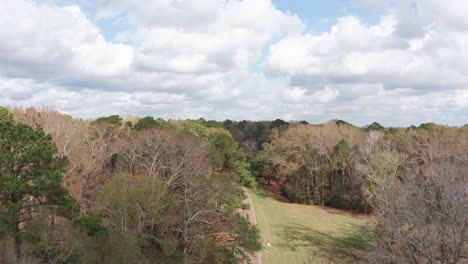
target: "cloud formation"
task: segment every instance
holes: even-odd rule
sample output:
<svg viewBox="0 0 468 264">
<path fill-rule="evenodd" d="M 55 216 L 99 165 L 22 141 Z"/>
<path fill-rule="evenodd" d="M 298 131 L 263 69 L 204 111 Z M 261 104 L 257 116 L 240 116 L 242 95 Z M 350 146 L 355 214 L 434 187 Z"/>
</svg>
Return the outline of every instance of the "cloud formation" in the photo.
<svg viewBox="0 0 468 264">
<path fill-rule="evenodd" d="M 77 117 L 94 117 L 108 114 L 160 116 L 170 118 L 261 119 L 281 118 L 319 122 L 338 117 L 361 126 L 377 120 L 385 125 L 406 125 L 432 121 L 460 126 L 468 121 L 468 11 L 462 2 L 457 0 L 449 3 L 433 0 L 404 1 L 366 0 L 352 2 L 352 7 L 362 9 L 385 8 L 385 12 L 376 23 L 366 24 L 362 18 L 353 15 L 337 18 L 336 24 L 327 31 L 317 34 L 296 15 L 277 9 L 270 0 L 173 0 L 141 1 L 118 0 L 80 1 L 60 1 L 4 0 L 0 5 L 0 104 L 47 106 Z M 104 20 L 120 29 L 114 36 L 105 35 Z"/>
</svg>

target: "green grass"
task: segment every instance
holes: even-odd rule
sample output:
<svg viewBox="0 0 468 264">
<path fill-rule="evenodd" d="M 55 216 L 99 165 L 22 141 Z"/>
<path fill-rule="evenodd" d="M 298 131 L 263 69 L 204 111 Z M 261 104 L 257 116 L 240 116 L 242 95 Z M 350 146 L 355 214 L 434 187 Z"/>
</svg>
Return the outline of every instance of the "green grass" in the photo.
<svg viewBox="0 0 468 264">
<path fill-rule="evenodd" d="M 250 192 L 251 197 L 256 214 L 258 226 L 262 237 L 263 248 L 261 255 L 263 264 L 328 263 L 354 263 L 359 261 L 362 250 L 366 248 L 369 236 L 362 231 L 366 221 L 366 217 L 357 217 L 342 213 L 336 210 L 329 210 L 312 206 L 284 203 L 275 200 L 259 192 Z"/>
</svg>

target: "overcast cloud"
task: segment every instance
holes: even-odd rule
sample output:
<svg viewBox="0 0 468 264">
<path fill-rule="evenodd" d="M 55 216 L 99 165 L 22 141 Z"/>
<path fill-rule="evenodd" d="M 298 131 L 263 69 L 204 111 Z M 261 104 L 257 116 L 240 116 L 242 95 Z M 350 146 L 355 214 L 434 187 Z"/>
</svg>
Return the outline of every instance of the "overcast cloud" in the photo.
<svg viewBox="0 0 468 264">
<path fill-rule="evenodd" d="M 3 0 L 0 5 L 0 105 L 46 106 L 77 117 L 94 117 L 111 114 L 160 116 L 166 118 L 246 119 L 257 120 L 281 118 L 291 120 L 305 120 L 316 123 L 338 118 L 361 126 L 376 121 L 388 126 L 405 126 L 433 121 L 441 124 L 460 125 L 468 123 L 468 6 L 464 0 L 441 1 L 437 0 L 370 0 L 342 1 L 351 11 L 347 16 L 334 18 L 337 22 L 321 34 L 304 21 L 311 20 L 284 10 L 278 10 L 270 0 L 156 0 L 152 1 L 118 0 L 37 1 Z M 371 24 L 351 10 L 377 11 L 380 18 Z M 109 26 L 118 30 L 111 35 Z"/>
</svg>

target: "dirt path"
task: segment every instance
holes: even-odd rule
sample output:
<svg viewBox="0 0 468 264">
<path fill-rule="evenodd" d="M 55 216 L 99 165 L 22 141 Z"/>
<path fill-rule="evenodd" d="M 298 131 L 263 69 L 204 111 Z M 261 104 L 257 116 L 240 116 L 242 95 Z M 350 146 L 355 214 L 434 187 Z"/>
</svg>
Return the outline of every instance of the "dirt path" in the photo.
<svg viewBox="0 0 468 264">
<path fill-rule="evenodd" d="M 249 220 L 252 225 L 257 225 L 257 220 L 254 207 L 248 191 L 247 188 L 243 187 L 244 192 L 247 194 L 247 198 L 244 201 L 245 204 L 249 204 L 249 209 L 243 210 L 241 210 L 241 215 Z M 252 256 L 250 258 L 252 264 L 261 264 L 261 257 L 259 251 Z"/>
</svg>

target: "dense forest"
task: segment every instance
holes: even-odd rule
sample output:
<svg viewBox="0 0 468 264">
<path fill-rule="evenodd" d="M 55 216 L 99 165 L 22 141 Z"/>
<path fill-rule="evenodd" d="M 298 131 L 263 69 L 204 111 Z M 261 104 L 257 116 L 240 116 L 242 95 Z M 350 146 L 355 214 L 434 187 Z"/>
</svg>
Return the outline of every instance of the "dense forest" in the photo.
<svg viewBox="0 0 468 264">
<path fill-rule="evenodd" d="M 463 263 L 468 260 L 467 227 L 468 217 L 468 126 L 451 127 L 428 123 L 406 128 L 386 128 L 377 123 L 360 128 L 341 120 L 333 120 L 325 124 L 313 125 L 305 121 L 287 122 L 280 119 L 272 121 L 258 121 L 168 120 L 150 117 L 122 117 L 115 115 L 90 120 L 78 119 L 48 109 L 20 108 L 0 108 L 0 263 L 235 263 L 249 260 L 246 256 L 261 249 L 259 230 L 236 212 L 244 206 L 245 195 L 242 188 L 270 188 L 292 203 L 325 206 L 367 214 L 373 221 L 367 226 L 369 243 L 363 261 L 373 263 Z"/>
<path fill-rule="evenodd" d="M 243 193 L 239 187 L 253 183 L 245 156 L 229 133 L 225 129 L 207 128 L 196 121 L 183 121 L 171 122 L 150 118 L 124 120 L 117 116 L 104 117 L 93 120 L 80 120 L 48 110 L 40 111 L 33 109 L 12 109 L 10 114 L 4 107 L 1 111 L 0 133 L 0 234 L 3 238 L 1 250 L 2 261 L 7 263 L 16 257 L 18 263 L 231 263 L 246 254 L 260 249 L 258 230 L 236 213 L 236 208 L 242 207 Z"/>
</svg>

